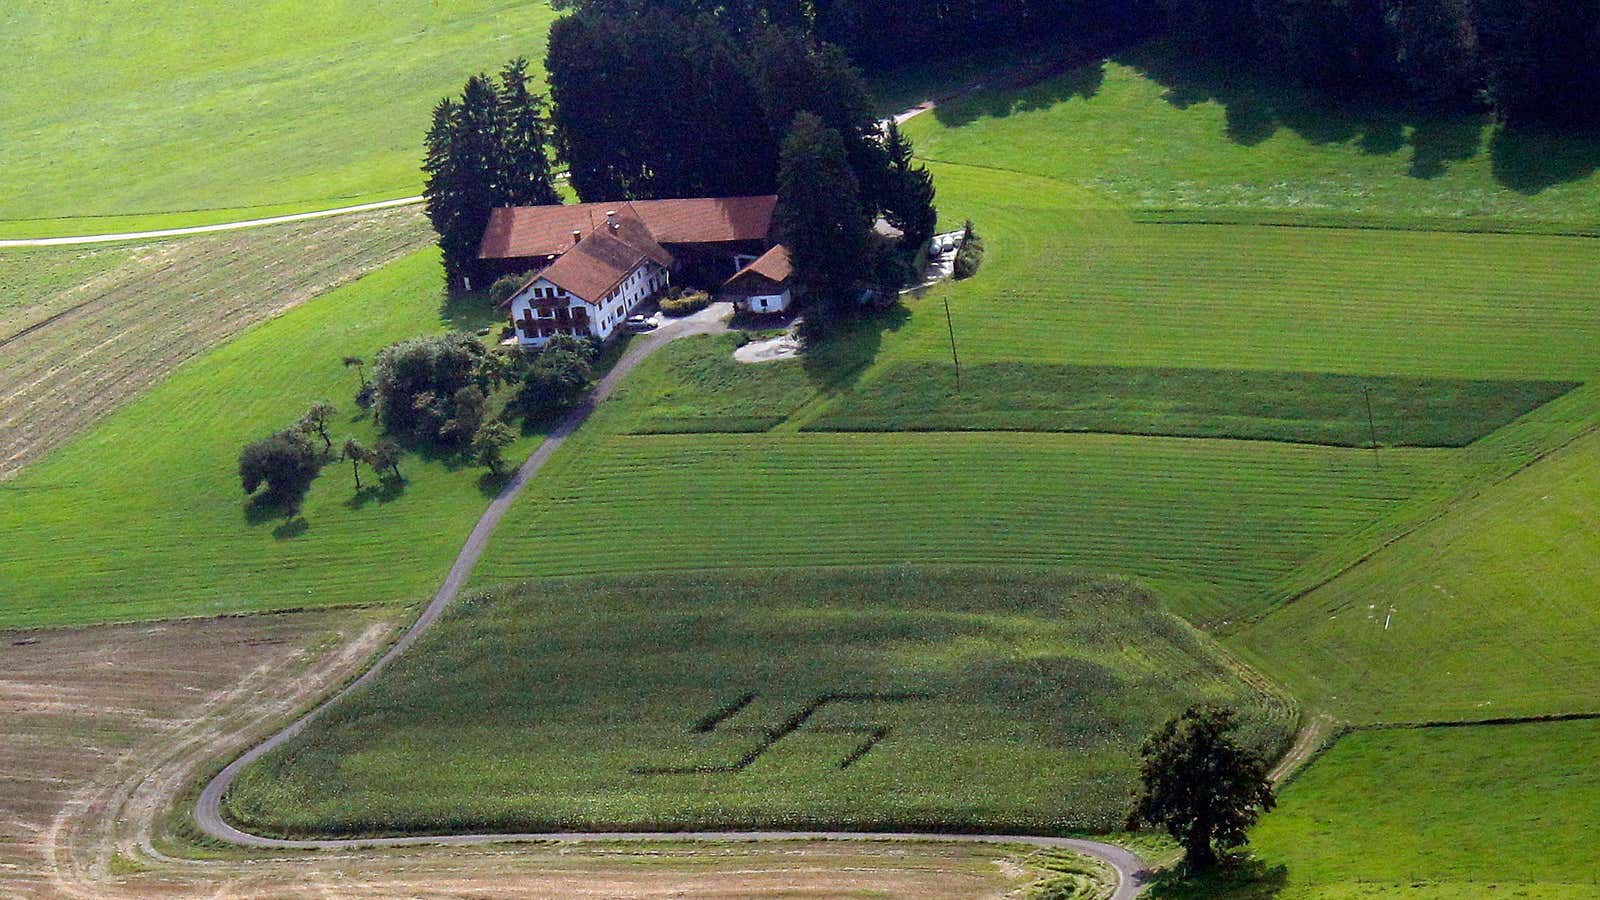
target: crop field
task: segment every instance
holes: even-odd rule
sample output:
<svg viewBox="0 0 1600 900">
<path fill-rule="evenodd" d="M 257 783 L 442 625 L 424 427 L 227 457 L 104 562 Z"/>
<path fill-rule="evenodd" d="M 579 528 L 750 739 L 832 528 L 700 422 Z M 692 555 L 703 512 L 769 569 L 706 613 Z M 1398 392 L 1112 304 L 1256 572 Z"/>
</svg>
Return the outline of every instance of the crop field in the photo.
<svg viewBox="0 0 1600 900">
<path fill-rule="evenodd" d="M 248 330 L 231 342 L 191 362 L 72 442 L 0 486 L 0 530 L 6 534 L 6 553 L 0 561 L 0 627 L 25 627 L 416 599 L 431 592 L 496 486 L 483 480 L 483 469 L 409 454 L 400 466 L 407 482 L 398 489 L 354 491 L 348 466 L 330 464 L 317 479 L 297 520 L 256 513 L 239 488 L 235 462 L 243 443 L 293 423 L 310 403 L 326 398 L 338 407 L 333 436 L 375 440 L 371 418 L 353 405 L 358 375 L 340 365 L 343 354 L 367 356 L 389 342 L 422 333 L 489 324 L 495 313 L 472 303 L 443 302 L 437 252 L 426 249 Z M 537 438 L 526 437 L 508 450 L 508 456 L 527 453 Z"/>
<path fill-rule="evenodd" d="M 1576 721 L 1519 725 L 1362 731 L 1346 736 L 1282 791 L 1279 810 L 1266 818 L 1251 837 L 1267 875 L 1253 892 L 1225 890 L 1158 893 L 1158 897 L 1330 898 L 1377 897 L 1478 900 L 1519 897 L 1584 898 L 1600 894 L 1600 857 L 1589 834 L 1600 803 L 1600 777 L 1596 766 L 1600 722 Z"/>
<path fill-rule="evenodd" d="M 1414 118 L 1392 110 L 1337 106 L 1268 78 L 1198 66 L 1191 55 L 1155 44 L 1021 90 L 996 90 L 944 104 L 933 115 L 914 120 L 904 129 L 923 157 L 976 164 L 1067 181 L 1150 219 L 1455 229 L 1600 230 L 1600 135 L 1505 134 L 1480 117 Z"/>
<path fill-rule="evenodd" d="M 0 149 L 0 238 L 150 229 L 254 217 L 417 194 L 422 137 L 432 105 L 479 69 L 496 69 L 515 55 L 541 61 L 553 12 L 544 0 L 457 0 L 448 4 L 365 0 L 335 4 L 290 0 L 254 4 L 63 0 L 17 0 L 0 13 L 0 131 L 9 136 Z"/>
<path fill-rule="evenodd" d="M 1279 696 L 1262 692 L 1201 634 L 1158 608 L 1153 597 L 1125 583 L 1059 574 L 904 568 L 536 582 L 467 600 L 376 684 L 316 721 L 302 738 L 249 769 L 227 797 L 229 813 L 251 827 L 284 834 L 760 826 L 914 827 L 1058 832 L 1116 827 L 1133 772 L 1132 747 L 1172 709 L 1207 698 L 1246 710 L 1248 743 L 1275 749 L 1287 736 L 1294 713 Z"/>
<path fill-rule="evenodd" d="M 65 247 L 0 251 L 0 479 L 6 479 L 170 375 L 176 367 L 248 328 L 418 249 L 428 241 L 427 225 L 415 209 L 399 209 L 304 223 L 144 244 L 83 248 Z"/>
</svg>

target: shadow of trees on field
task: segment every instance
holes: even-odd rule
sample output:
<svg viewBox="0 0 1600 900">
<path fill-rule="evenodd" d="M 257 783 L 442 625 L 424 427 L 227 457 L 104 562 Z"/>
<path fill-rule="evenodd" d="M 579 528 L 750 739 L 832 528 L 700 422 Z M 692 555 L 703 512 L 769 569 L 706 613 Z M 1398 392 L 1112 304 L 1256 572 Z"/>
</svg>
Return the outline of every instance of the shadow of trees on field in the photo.
<svg viewBox="0 0 1600 900">
<path fill-rule="evenodd" d="M 1270 865 L 1254 857 L 1234 857 L 1224 860 L 1214 871 L 1192 879 L 1186 878 L 1176 869 L 1160 873 L 1149 881 L 1146 896 L 1154 900 L 1215 900 L 1220 897 L 1229 900 L 1271 900 L 1280 896 L 1288 886 L 1288 868 L 1281 863 Z"/>
<path fill-rule="evenodd" d="M 1489 154 L 1493 176 L 1503 187 L 1531 197 L 1553 186 L 1585 179 L 1600 171 L 1600 132 L 1504 130 L 1481 112 L 1452 115 L 1423 114 L 1381 101 L 1340 103 L 1318 93 L 1284 84 L 1240 66 L 1208 60 L 1170 45 L 1154 42 L 1110 58 L 1145 75 L 1164 89 L 1163 99 L 1178 110 L 1215 102 L 1224 111 L 1226 138 L 1242 147 L 1256 147 L 1285 129 L 1314 144 L 1350 144 L 1371 155 L 1388 156 L 1410 150 L 1408 176 L 1428 181 L 1446 174 L 1454 164 Z M 1030 86 L 1017 90 L 1002 84 L 933 110 L 939 123 L 959 128 L 982 118 L 1000 118 L 1019 112 L 1042 109 L 1072 98 L 1093 98 L 1101 91 L 1106 74 L 1103 61 L 1051 71 L 1048 63 L 1022 70 L 1006 81 Z"/>
<path fill-rule="evenodd" d="M 869 315 L 835 328 L 826 338 L 807 348 L 800 356 L 805 373 L 819 391 L 837 393 L 849 390 L 858 382 L 863 372 L 876 358 L 882 346 L 885 334 L 899 331 L 910 318 L 911 311 L 902 304 L 897 303 L 889 309 Z"/>
<path fill-rule="evenodd" d="M 948 127 L 961 127 L 983 118 L 1002 118 L 1018 112 L 1041 110 L 1071 99 L 1091 99 L 1099 93 L 1105 79 L 1105 65 L 1102 60 L 1087 64 L 1049 63 L 1021 70 L 1003 83 L 995 84 L 949 105 L 938 105 L 933 111 L 936 120 Z M 1017 85 L 1028 85 L 1018 90 Z"/>
</svg>

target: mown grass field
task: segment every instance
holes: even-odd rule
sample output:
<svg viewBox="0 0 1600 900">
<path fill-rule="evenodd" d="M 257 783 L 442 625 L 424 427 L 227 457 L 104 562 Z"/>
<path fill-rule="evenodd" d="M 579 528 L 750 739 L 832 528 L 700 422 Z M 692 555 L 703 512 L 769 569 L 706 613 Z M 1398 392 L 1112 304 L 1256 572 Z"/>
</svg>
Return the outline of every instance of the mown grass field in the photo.
<svg viewBox="0 0 1600 900">
<path fill-rule="evenodd" d="M 0 250 L 0 479 L 8 478 L 168 376 L 176 367 L 235 336 L 251 325 L 276 315 L 426 245 L 430 234 L 424 219 L 413 209 L 397 209 L 302 223 L 136 245 Z"/>
<path fill-rule="evenodd" d="M 414 335 L 486 324 L 496 317 L 480 305 L 444 303 L 436 251 L 426 249 L 249 330 L 233 341 L 193 361 L 83 435 L 0 486 L 0 531 L 6 535 L 6 552 L 0 560 L 0 627 L 12 628 L 417 599 L 431 593 L 494 489 L 480 468 L 410 455 L 403 461 L 404 489 L 356 494 L 347 465 L 329 465 L 312 487 L 299 520 L 252 514 L 235 472 L 243 443 L 293 423 L 311 402 L 327 398 L 339 407 L 332 435 L 357 437 L 370 446 L 375 438 L 370 418 L 353 405 L 358 376 L 339 362 L 344 354 L 370 355 L 389 342 Z M 509 457 L 527 453 L 536 439 L 530 436 L 508 450 Z"/>
<path fill-rule="evenodd" d="M 1055 831 L 1116 828 L 1134 770 L 1132 747 L 1172 709 L 1206 698 L 1245 709 L 1250 743 L 1275 749 L 1287 736 L 1293 713 L 1281 698 L 1261 691 L 1205 638 L 1128 584 L 1046 573 L 904 568 L 539 582 L 467 600 L 380 680 L 322 718 L 299 740 L 248 770 L 226 800 L 231 814 L 249 827 L 285 834 L 764 826 Z"/>
<path fill-rule="evenodd" d="M 1508 381 L 1190 369 L 1065 366 L 995 363 L 965 369 L 958 387 L 951 364 L 925 362 L 895 364 L 869 385 L 805 424 L 806 431 L 1069 431 L 1261 440 L 1353 447 L 1412 446 L 1458 447 L 1467 445 L 1578 386 L 1576 382 Z"/>
<path fill-rule="evenodd" d="M 542 61 L 549 23 L 555 14 L 543 0 L 453 0 L 449 3 L 357 1 L 333 4 L 286 0 L 258 4 L 18 0 L 0 11 L 0 130 L 8 136 L 0 151 L 0 238 L 138 230 L 263 216 L 414 194 L 420 190 L 421 143 L 432 104 L 454 90 L 474 71 L 497 68 L 517 54 Z"/>
<path fill-rule="evenodd" d="M 795 428 L 891 402 L 883 380 L 910 363 L 942 389 L 948 340 L 941 303 L 912 300 L 908 319 L 886 323 L 868 368 L 823 386 L 799 363 L 770 364 L 789 373 L 739 375 L 736 364 L 709 359 L 726 347 L 682 348 L 672 375 L 663 359 L 646 364 L 632 393 L 620 396 L 551 465 L 541 486 L 519 501 L 479 567 L 479 584 L 537 576 L 660 569 L 883 563 L 904 560 L 1057 565 L 1140 576 L 1195 622 L 1217 626 L 1255 617 L 1338 571 L 1464 489 L 1502 474 L 1569 438 L 1600 415 L 1600 396 L 1587 386 L 1558 397 L 1463 450 L 1362 450 L 1097 434 L 794 434 Z M 1591 307 L 1600 247 L 1579 238 L 1137 224 L 1115 209 L 1082 207 L 1079 188 L 962 165 L 938 169 L 946 213 L 973 213 L 993 248 L 979 278 L 947 288 L 963 362 L 972 367 L 1009 363 L 1231 369 L 1270 383 L 1297 372 L 1376 378 L 1587 380 L 1596 365 L 1584 348 L 1600 331 Z M 737 388 L 767 423 L 794 409 L 768 434 L 647 436 L 654 384 L 682 420 L 697 407 L 708 422 L 729 412 L 728 391 Z M 1470 405 L 1417 428 L 1458 429 L 1450 444 L 1482 432 L 1487 409 Z M 520 535 L 547 533 L 560 551 L 532 556 L 513 552 Z M 702 367 L 722 374 L 698 382 L 716 400 L 688 402 L 683 397 Z M 707 537 L 761 532 L 763 540 L 732 544 Z M 983 397 L 956 406 L 982 422 Z M 1224 421 L 1211 415 L 1205 427 L 1221 434 Z M 772 386 L 782 381 L 784 400 L 774 405 Z"/>
<path fill-rule="evenodd" d="M 1443 516 L 1240 635 L 1237 643 L 1308 702 L 1358 722 L 1459 720 L 1599 711 L 1600 677 L 1595 648 L 1600 645 L 1600 610 L 1594 601 L 1600 578 L 1600 523 L 1595 513 L 1600 497 L 1600 435 L 1592 433 L 1510 479 L 1451 507 Z"/>
<path fill-rule="evenodd" d="M 1349 734 L 1281 792 L 1281 806 L 1251 836 L 1263 875 L 1254 885 L 1153 892 L 1159 898 L 1315 898 L 1394 897 L 1475 900 L 1530 897 L 1570 900 L 1600 895 L 1600 857 L 1590 836 L 1600 800 L 1600 777 L 1596 769 L 1600 722 L 1579 721 L 1525 725 L 1364 731 Z"/>
<path fill-rule="evenodd" d="M 1214 71 L 1194 63 L 1194 55 L 1156 44 L 1021 90 L 1001 89 L 954 101 L 905 127 L 921 155 L 934 160 L 972 163 L 1064 180 L 1153 219 L 1459 229 L 1600 230 L 1600 209 L 1593 200 L 1600 187 L 1600 135 L 1506 134 L 1481 117 L 1421 118 L 1386 109 L 1333 106 L 1316 96 L 1240 71 Z"/>
</svg>

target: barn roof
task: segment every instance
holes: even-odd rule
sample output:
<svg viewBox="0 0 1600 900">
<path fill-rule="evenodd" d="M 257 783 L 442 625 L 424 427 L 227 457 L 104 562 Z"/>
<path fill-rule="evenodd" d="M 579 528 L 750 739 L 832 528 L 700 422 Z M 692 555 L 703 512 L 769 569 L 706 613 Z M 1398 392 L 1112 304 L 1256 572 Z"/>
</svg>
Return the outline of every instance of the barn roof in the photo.
<svg viewBox="0 0 1600 900">
<path fill-rule="evenodd" d="M 733 276 L 723 285 L 727 289 L 736 289 L 754 279 L 764 279 L 774 285 L 782 285 L 793 275 L 793 268 L 788 249 L 779 243 Z"/>
<path fill-rule="evenodd" d="M 569 245 L 570 249 L 548 267 L 531 278 L 528 284 L 543 279 L 590 303 L 597 303 L 647 259 L 668 268 L 674 259 L 651 235 L 643 224 L 620 210 L 614 229 L 603 223 L 597 228 L 589 230 L 576 245 Z"/>
<path fill-rule="evenodd" d="M 493 211 L 480 245 L 479 259 L 510 259 L 559 256 L 572 248 L 573 231 L 588 233 L 605 220 L 606 213 L 612 210 L 642 222 L 658 244 L 696 244 L 765 241 L 770 235 L 777 198 L 773 195 L 762 196 L 631 201 L 498 208 Z"/>
</svg>

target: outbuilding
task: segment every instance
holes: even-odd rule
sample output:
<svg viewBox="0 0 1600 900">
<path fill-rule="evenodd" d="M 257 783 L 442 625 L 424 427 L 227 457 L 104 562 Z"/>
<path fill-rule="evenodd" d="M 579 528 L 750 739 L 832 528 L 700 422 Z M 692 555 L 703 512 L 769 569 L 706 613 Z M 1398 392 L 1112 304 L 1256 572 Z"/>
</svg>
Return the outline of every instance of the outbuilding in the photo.
<svg viewBox="0 0 1600 900">
<path fill-rule="evenodd" d="M 787 311 L 793 303 L 793 270 L 788 249 L 780 244 L 773 247 L 739 271 L 723 285 L 722 292 L 740 311 L 752 313 L 778 313 Z"/>
</svg>

